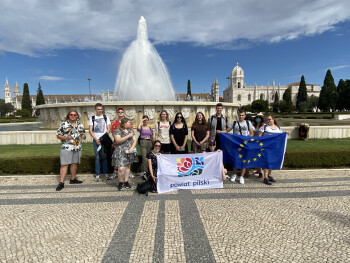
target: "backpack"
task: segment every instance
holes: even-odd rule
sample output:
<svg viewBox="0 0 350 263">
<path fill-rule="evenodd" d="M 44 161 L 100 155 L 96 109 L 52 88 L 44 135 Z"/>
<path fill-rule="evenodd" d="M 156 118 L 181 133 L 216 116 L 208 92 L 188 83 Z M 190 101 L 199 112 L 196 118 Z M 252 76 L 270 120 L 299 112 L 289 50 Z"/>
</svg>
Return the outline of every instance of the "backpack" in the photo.
<svg viewBox="0 0 350 263">
<path fill-rule="evenodd" d="M 92 120 L 93 126 L 92 130 L 94 130 L 95 114 L 93 117 L 92 115 Z M 103 114 L 103 117 L 105 121 L 105 122 L 107 126 L 107 116 Z"/>
<path fill-rule="evenodd" d="M 136 189 L 140 196 L 140 194 L 146 194 L 144 195 L 148 196 L 148 192 L 152 190 L 152 183 L 150 181 L 146 181 L 142 183 L 140 183 L 138 184 Z"/>
<path fill-rule="evenodd" d="M 241 127 L 239 123 L 240 122 L 234 121 L 233 126 L 232 126 L 234 130 L 234 128 L 236 123 L 238 123 L 240 134 L 242 135 Z M 249 132 L 250 128 L 249 121 L 246 120 L 248 130 Z"/>
</svg>

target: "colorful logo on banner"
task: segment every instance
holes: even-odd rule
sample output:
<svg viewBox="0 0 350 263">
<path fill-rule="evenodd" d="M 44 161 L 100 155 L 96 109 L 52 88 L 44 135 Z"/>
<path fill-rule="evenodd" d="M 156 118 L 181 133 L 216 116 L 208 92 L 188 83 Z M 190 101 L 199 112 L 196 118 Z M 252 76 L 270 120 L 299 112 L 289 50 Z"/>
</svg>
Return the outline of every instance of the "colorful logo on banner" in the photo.
<svg viewBox="0 0 350 263">
<path fill-rule="evenodd" d="M 263 143 L 259 141 L 261 140 L 250 139 L 249 141 L 247 140 L 244 141 L 244 144 L 240 144 L 240 147 L 236 150 L 239 152 L 238 157 L 243 160 L 242 161 L 243 164 L 252 162 L 256 162 L 258 159 L 259 158 L 263 156 L 261 155 L 263 154 L 259 153 L 255 156 L 251 156 L 251 158 L 245 158 L 248 156 L 243 156 L 243 154 L 241 154 L 243 148 L 244 150 L 245 146 L 248 150 L 249 148 L 248 144 L 251 143 L 257 143 L 260 148 L 261 153 L 263 150 L 264 152 Z"/>
<path fill-rule="evenodd" d="M 179 158 L 177 159 L 177 163 L 178 177 L 189 176 L 193 176 L 202 174 L 204 168 L 204 164 L 203 157 L 190 157 L 192 158 L 187 157 L 185 158 Z"/>
</svg>

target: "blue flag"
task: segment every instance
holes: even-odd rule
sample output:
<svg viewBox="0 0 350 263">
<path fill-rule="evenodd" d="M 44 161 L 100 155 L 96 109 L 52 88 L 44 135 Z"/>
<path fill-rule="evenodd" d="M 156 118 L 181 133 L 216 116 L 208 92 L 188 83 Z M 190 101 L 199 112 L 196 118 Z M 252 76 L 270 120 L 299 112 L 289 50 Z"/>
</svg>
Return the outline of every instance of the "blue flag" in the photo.
<svg viewBox="0 0 350 263">
<path fill-rule="evenodd" d="M 254 137 L 238 135 L 226 133 L 220 133 L 220 140 L 223 153 L 223 161 L 231 164 L 235 168 L 239 169 L 246 168 L 255 168 L 278 169 L 282 169 L 287 141 L 287 133 L 281 133 L 259 137 Z"/>
</svg>

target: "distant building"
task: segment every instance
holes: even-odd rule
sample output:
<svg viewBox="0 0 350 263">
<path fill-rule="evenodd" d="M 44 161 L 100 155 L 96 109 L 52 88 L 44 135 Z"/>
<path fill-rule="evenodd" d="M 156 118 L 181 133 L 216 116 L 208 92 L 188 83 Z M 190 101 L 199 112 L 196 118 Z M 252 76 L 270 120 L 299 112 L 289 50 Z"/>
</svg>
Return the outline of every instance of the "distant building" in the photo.
<svg viewBox="0 0 350 263">
<path fill-rule="evenodd" d="M 255 100 L 261 99 L 266 100 L 273 103 L 276 91 L 281 101 L 283 96 L 286 89 L 290 87 L 292 92 L 292 101 L 295 106 L 296 103 L 298 90 L 299 88 L 299 82 L 295 82 L 287 85 L 276 85 L 274 81 L 273 81 L 272 85 L 262 86 L 246 86 L 244 82 L 244 72 L 242 68 L 237 63 L 236 67 L 232 70 L 230 78 L 230 86 L 223 91 L 223 98 L 224 102 L 230 102 L 237 103 L 242 105 L 246 105 L 250 104 Z M 313 95 L 319 97 L 320 92 L 321 90 L 320 85 L 310 84 L 306 84 L 307 92 L 309 96 Z"/>
</svg>

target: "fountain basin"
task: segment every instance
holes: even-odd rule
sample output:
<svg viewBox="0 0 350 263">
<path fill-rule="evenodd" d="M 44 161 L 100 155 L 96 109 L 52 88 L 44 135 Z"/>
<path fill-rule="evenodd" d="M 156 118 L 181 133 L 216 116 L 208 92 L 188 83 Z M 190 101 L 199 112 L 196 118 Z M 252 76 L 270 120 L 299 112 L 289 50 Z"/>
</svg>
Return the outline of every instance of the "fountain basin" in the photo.
<svg viewBox="0 0 350 263">
<path fill-rule="evenodd" d="M 125 116 L 131 120 L 134 127 L 138 125 L 141 120 L 143 115 L 147 115 L 149 118 L 149 123 L 152 128 L 154 128 L 157 121 L 159 121 L 159 115 L 162 110 L 166 110 L 169 115 L 169 121 L 173 122 L 176 113 L 181 112 L 190 128 L 197 112 L 202 112 L 205 116 L 207 120 L 212 115 L 216 113 L 216 106 L 217 102 L 185 101 L 115 101 L 113 102 L 102 102 L 105 114 L 113 121 L 117 118 L 116 109 L 118 107 L 123 107 L 125 112 Z M 61 122 L 64 121 L 68 112 L 73 109 L 79 113 L 81 122 L 85 128 L 88 128 L 88 119 L 95 114 L 95 102 L 79 102 L 75 103 L 48 104 L 37 106 L 37 108 L 40 112 L 39 122 L 40 120 L 45 128 L 58 128 Z M 239 104 L 231 103 L 223 103 L 223 114 L 231 120 L 237 120 L 237 111 L 239 107 Z"/>
</svg>

